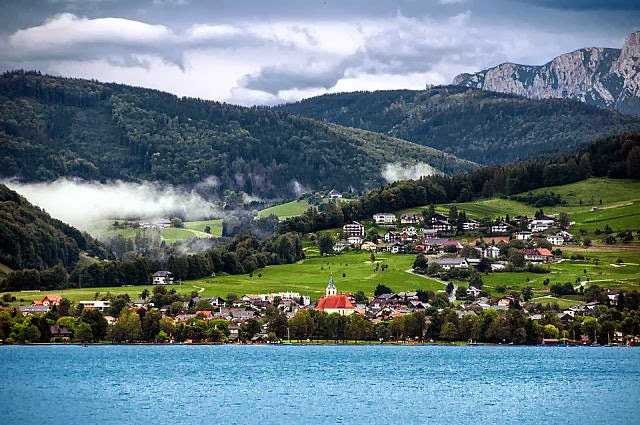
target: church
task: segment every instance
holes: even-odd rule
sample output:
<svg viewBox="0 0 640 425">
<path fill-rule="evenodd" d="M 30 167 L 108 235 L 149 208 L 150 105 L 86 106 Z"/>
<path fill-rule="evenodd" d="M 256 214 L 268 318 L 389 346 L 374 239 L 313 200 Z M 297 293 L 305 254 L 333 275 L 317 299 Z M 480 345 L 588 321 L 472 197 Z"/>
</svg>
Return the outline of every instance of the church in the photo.
<svg viewBox="0 0 640 425">
<path fill-rule="evenodd" d="M 333 276 L 331 276 L 327 287 L 325 291 L 325 296 L 320 299 L 316 307 L 316 310 L 325 312 L 329 314 L 337 313 L 344 316 L 353 314 L 355 312 L 355 308 L 346 294 L 337 294 L 337 290 L 334 281 Z"/>
</svg>

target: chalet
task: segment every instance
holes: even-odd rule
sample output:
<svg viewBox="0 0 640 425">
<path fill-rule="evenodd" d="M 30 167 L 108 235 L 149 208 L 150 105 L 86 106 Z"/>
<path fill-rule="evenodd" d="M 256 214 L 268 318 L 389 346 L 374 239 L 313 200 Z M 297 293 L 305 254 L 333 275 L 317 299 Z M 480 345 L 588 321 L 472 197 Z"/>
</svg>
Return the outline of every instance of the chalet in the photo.
<svg viewBox="0 0 640 425">
<path fill-rule="evenodd" d="M 479 228 L 480 227 L 480 223 L 478 221 L 472 220 L 468 220 L 463 223 L 463 230 L 467 231 L 470 230 L 475 230 Z"/>
<path fill-rule="evenodd" d="M 518 240 L 530 240 L 532 237 L 532 232 L 528 231 L 520 231 L 515 234 L 515 238 Z"/>
<path fill-rule="evenodd" d="M 84 309 L 89 310 L 97 310 L 103 312 L 110 308 L 110 301 L 108 300 L 94 300 L 92 301 L 80 301 L 78 304 L 83 306 Z"/>
<path fill-rule="evenodd" d="M 544 219 L 540 219 L 532 220 L 529 224 L 529 229 L 534 233 L 539 233 L 544 231 L 547 230 L 555 225 L 555 220 L 546 218 Z"/>
<path fill-rule="evenodd" d="M 392 213 L 377 213 L 373 215 L 373 219 L 376 224 L 381 224 L 385 225 L 390 224 L 394 224 L 396 221 L 396 215 Z"/>
<path fill-rule="evenodd" d="M 54 294 L 47 294 L 42 300 L 41 305 L 45 306 L 49 306 L 60 305 L 62 298 L 60 295 Z"/>
<path fill-rule="evenodd" d="M 429 264 L 437 264 L 445 270 L 449 270 L 453 268 L 465 269 L 469 269 L 469 264 L 465 258 L 459 258 L 443 257 L 441 258 L 436 258 L 429 261 Z"/>
<path fill-rule="evenodd" d="M 463 249 L 463 246 L 459 241 L 455 240 L 447 240 L 442 243 L 442 249 L 446 251 L 448 247 L 453 247 L 457 250 L 455 251 L 458 252 Z"/>
<path fill-rule="evenodd" d="M 411 226 L 403 228 L 402 233 L 406 233 L 412 236 L 417 236 L 418 234 L 418 232 L 415 227 Z"/>
<path fill-rule="evenodd" d="M 607 293 L 607 297 L 611 306 L 617 306 L 620 293 L 617 291 L 608 291 Z"/>
<path fill-rule="evenodd" d="M 390 231 L 385 234 L 384 239 L 385 242 L 399 241 L 401 238 L 401 233 L 396 231 Z"/>
<path fill-rule="evenodd" d="M 158 271 L 154 273 L 152 277 L 152 281 L 153 285 L 166 285 L 173 284 L 174 280 L 173 275 L 171 272 L 167 271 Z"/>
<path fill-rule="evenodd" d="M 434 213 L 436 214 L 432 215 L 430 220 L 432 224 L 437 222 L 440 221 L 448 222 L 448 218 L 446 215 L 439 213 Z"/>
<path fill-rule="evenodd" d="M 451 230 L 451 225 L 446 221 L 432 221 L 431 226 L 431 228 L 437 231 L 438 232 L 447 232 Z"/>
<path fill-rule="evenodd" d="M 334 244 L 333 248 L 334 252 L 341 252 L 351 247 L 351 246 L 348 241 L 344 240 L 346 241 L 339 241 Z"/>
<path fill-rule="evenodd" d="M 508 295 L 503 297 L 498 300 L 497 305 L 503 307 L 509 307 L 512 302 L 514 303 L 518 303 L 520 299 L 516 296 L 512 295 Z"/>
<path fill-rule="evenodd" d="M 67 329 L 68 328 L 61 327 L 57 325 L 52 325 L 50 328 L 51 337 L 49 342 L 67 342 L 71 340 L 72 332 Z"/>
<path fill-rule="evenodd" d="M 351 236 L 347 238 L 347 242 L 352 246 L 359 246 L 361 245 L 363 241 L 361 237 L 357 236 Z"/>
<path fill-rule="evenodd" d="M 492 245 L 488 247 L 483 250 L 483 256 L 487 258 L 495 259 L 499 257 L 500 255 L 500 249 L 497 247 Z"/>
<path fill-rule="evenodd" d="M 507 223 L 503 222 L 501 222 L 491 226 L 491 232 L 494 233 L 505 233 L 509 231 L 512 227 L 512 226 Z"/>
<path fill-rule="evenodd" d="M 550 243 L 555 246 L 563 245 L 565 241 L 564 237 L 561 235 L 557 235 L 559 234 L 555 235 L 551 235 L 547 236 L 546 240 Z"/>
<path fill-rule="evenodd" d="M 333 189 L 328 193 L 328 197 L 331 199 L 340 199 L 343 197 L 341 193 L 341 192 L 338 191 L 334 189 Z"/>
<path fill-rule="evenodd" d="M 343 233 L 344 237 L 349 237 L 353 236 L 364 237 L 365 235 L 365 230 L 364 226 L 354 220 L 353 222 L 347 223 L 343 226 Z"/>
<path fill-rule="evenodd" d="M 48 313 L 50 309 L 49 306 L 37 305 L 35 306 L 21 306 L 20 305 L 19 310 L 23 316 L 28 316 L 36 314 L 44 314 Z"/>
<path fill-rule="evenodd" d="M 401 225 L 402 224 L 417 224 L 421 222 L 423 218 L 423 216 L 419 214 L 402 214 L 400 218 Z"/>
<path fill-rule="evenodd" d="M 415 234 L 411 234 L 407 232 L 402 232 L 400 235 L 400 240 L 405 243 L 414 241 L 416 239 L 416 235 Z"/>
<path fill-rule="evenodd" d="M 386 251 L 389 252 L 396 254 L 399 253 L 403 253 L 407 250 L 406 249 L 405 245 L 399 242 L 395 241 L 396 242 L 391 242 L 386 245 L 385 248 Z"/>
<path fill-rule="evenodd" d="M 466 295 L 474 299 L 481 295 L 481 290 L 473 286 L 469 286 L 469 287 L 466 291 Z"/>
<path fill-rule="evenodd" d="M 370 251 L 375 251 L 377 250 L 377 246 L 375 243 L 368 241 L 361 244 L 360 249 Z"/>
<path fill-rule="evenodd" d="M 210 310 L 202 310 L 196 312 L 196 316 L 198 319 L 207 321 L 213 319 L 213 312 Z"/>
<path fill-rule="evenodd" d="M 564 242 L 570 242 L 574 239 L 572 234 L 569 233 L 565 231 L 561 231 L 557 233 L 558 236 L 562 236 L 564 240 Z"/>
<path fill-rule="evenodd" d="M 539 248 L 537 249 L 526 249 L 521 252 L 523 252 L 525 261 L 536 262 L 550 262 L 554 260 L 553 254 L 547 249 L 543 248 Z"/>
</svg>

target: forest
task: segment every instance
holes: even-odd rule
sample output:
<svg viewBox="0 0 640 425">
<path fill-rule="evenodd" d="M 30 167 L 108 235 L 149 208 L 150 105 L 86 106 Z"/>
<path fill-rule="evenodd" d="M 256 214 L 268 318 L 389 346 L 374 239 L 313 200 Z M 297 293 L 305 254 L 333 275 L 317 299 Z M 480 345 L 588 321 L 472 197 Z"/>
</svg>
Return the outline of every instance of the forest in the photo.
<svg viewBox="0 0 640 425">
<path fill-rule="evenodd" d="M 342 226 L 346 222 L 367 218 L 378 212 L 391 212 L 422 205 L 470 201 L 475 198 L 486 198 L 496 196 L 508 196 L 539 188 L 576 182 L 591 176 L 600 177 L 640 179 L 640 133 L 633 133 L 599 140 L 571 154 L 559 156 L 547 161 L 532 160 L 520 161 L 512 164 L 486 166 L 471 172 L 452 176 L 431 176 L 418 179 L 397 182 L 380 187 L 352 202 L 329 205 L 321 212 L 313 208 L 308 209 L 303 215 L 285 220 L 280 227 L 280 231 L 305 233 Z"/>
<path fill-rule="evenodd" d="M 438 149 L 481 164 L 502 164 L 541 155 L 550 156 L 611 135 L 640 130 L 640 117 L 620 114 L 576 101 L 555 99 L 534 100 L 513 95 L 490 92 L 456 86 L 438 86 L 421 91 L 399 90 L 329 94 L 279 106 L 275 109 L 342 125 L 374 131 Z"/>
<path fill-rule="evenodd" d="M 25 181 L 50 181 L 66 175 L 91 180 L 147 180 L 192 186 L 212 176 L 217 179 L 216 191 L 235 190 L 270 198 L 280 198 L 295 193 L 295 183 L 318 190 L 362 190 L 384 183 L 381 171 L 387 162 L 414 163 L 418 161 L 427 163 L 443 173 L 452 174 L 473 169 L 475 164 L 436 150 L 383 135 L 321 122 L 262 107 L 248 108 L 192 98 L 183 98 L 153 90 L 86 80 L 58 78 L 33 72 L 13 71 L 1 75 L 0 84 L 0 177 L 18 178 Z"/>
</svg>

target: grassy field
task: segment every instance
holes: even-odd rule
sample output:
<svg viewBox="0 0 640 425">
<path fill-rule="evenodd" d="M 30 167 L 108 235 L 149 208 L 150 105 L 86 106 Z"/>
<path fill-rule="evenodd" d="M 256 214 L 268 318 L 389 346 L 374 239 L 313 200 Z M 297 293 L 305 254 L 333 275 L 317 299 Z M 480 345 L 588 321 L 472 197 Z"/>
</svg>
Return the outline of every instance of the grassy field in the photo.
<svg viewBox="0 0 640 425">
<path fill-rule="evenodd" d="M 208 226 L 210 227 L 210 235 L 216 237 L 222 236 L 222 229 L 223 219 L 212 219 L 214 220 L 184 222 L 184 228 L 193 232 L 196 232 L 196 235 L 205 234 L 199 237 L 205 237 L 206 233 L 204 231 L 205 227 Z"/>
<path fill-rule="evenodd" d="M 290 202 L 273 206 L 259 211 L 259 217 L 266 217 L 270 215 L 275 215 L 282 220 L 291 217 L 298 216 L 305 212 L 310 206 L 306 201 L 292 201 Z"/>
<path fill-rule="evenodd" d="M 213 219 L 202 221 L 190 221 L 184 222 L 184 228 L 164 228 L 160 230 L 162 239 L 170 243 L 195 237 L 201 238 L 218 237 L 222 235 L 222 219 Z M 91 224 L 88 229 L 89 232 L 92 236 L 100 238 L 106 238 L 120 235 L 126 238 L 133 238 L 140 232 L 147 231 L 144 229 L 129 227 L 118 229 L 110 228 L 115 220 L 101 220 Z M 204 232 L 205 226 L 210 226 L 211 230 L 210 235 Z M 119 220 L 121 223 L 126 221 Z"/>
</svg>

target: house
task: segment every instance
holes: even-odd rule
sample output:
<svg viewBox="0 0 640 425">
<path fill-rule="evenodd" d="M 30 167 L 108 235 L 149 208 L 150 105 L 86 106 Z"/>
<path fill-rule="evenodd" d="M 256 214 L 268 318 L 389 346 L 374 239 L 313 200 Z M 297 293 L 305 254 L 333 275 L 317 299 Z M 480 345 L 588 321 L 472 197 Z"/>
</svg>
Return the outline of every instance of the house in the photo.
<svg viewBox="0 0 640 425">
<path fill-rule="evenodd" d="M 545 248 L 538 248 L 537 250 L 539 254 L 543 256 L 545 262 L 550 262 L 554 261 L 554 257 L 551 251 Z"/>
<path fill-rule="evenodd" d="M 483 250 L 483 256 L 487 258 L 495 259 L 499 257 L 500 255 L 500 249 L 497 247 L 492 245 L 488 247 Z"/>
<path fill-rule="evenodd" d="M 91 301 L 80 301 L 78 304 L 83 306 L 84 309 L 89 310 L 97 310 L 103 312 L 108 309 L 110 308 L 110 301 L 106 300 L 95 300 Z"/>
<path fill-rule="evenodd" d="M 343 236 L 347 238 L 352 236 L 365 237 L 365 230 L 364 226 L 354 220 L 353 222 L 347 223 L 343 226 Z"/>
<path fill-rule="evenodd" d="M 401 233 L 399 232 L 394 231 L 390 231 L 386 233 L 384 237 L 385 242 L 388 242 L 397 241 L 401 239 Z"/>
<path fill-rule="evenodd" d="M 328 193 L 328 197 L 331 199 L 340 199 L 343 197 L 341 193 L 341 192 L 338 191 L 334 189 L 333 189 Z"/>
<path fill-rule="evenodd" d="M 339 241 L 335 243 L 333 247 L 334 252 L 341 252 L 347 249 L 351 246 L 348 242 L 349 241 Z"/>
<path fill-rule="evenodd" d="M 396 241 L 397 242 L 391 242 L 386 245 L 385 248 L 386 251 L 396 254 L 397 253 L 402 253 L 406 251 L 405 245 L 401 243 Z"/>
<path fill-rule="evenodd" d="M 152 281 L 153 285 L 166 285 L 173 284 L 174 280 L 173 275 L 171 272 L 167 271 L 158 271 L 153 274 L 152 278 L 153 280 Z"/>
<path fill-rule="evenodd" d="M 481 290 L 473 286 L 469 286 L 469 287 L 466 291 L 466 293 L 468 297 L 476 298 L 481 295 Z"/>
<path fill-rule="evenodd" d="M 431 220 L 430 220 L 432 224 L 437 222 L 440 221 L 448 222 L 448 217 L 445 215 L 440 213 L 436 213 L 431 216 Z"/>
<path fill-rule="evenodd" d="M 465 231 L 478 229 L 480 227 L 480 223 L 477 221 L 473 220 L 469 220 L 463 223 L 463 230 L 465 230 Z"/>
<path fill-rule="evenodd" d="M 47 294 L 42 300 L 41 305 L 45 306 L 49 306 L 60 305 L 62 298 L 60 295 L 54 294 Z"/>
<path fill-rule="evenodd" d="M 508 295 L 503 297 L 498 300 L 497 305 L 500 307 L 509 307 L 509 306 L 512 302 L 514 303 L 518 303 L 519 301 L 518 297 L 512 295 Z"/>
<path fill-rule="evenodd" d="M 28 316 L 36 314 L 45 314 L 49 312 L 49 306 L 38 305 L 36 306 L 21 306 L 20 305 L 19 310 L 23 316 Z"/>
<path fill-rule="evenodd" d="M 520 231 L 515 234 L 515 238 L 518 240 L 530 240 L 532 237 L 532 232 L 528 231 Z"/>
<path fill-rule="evenodd" d="M 611 306 L 617 306 L 619 297 L 619 292 L 617 291 L 608 291 L 607 294 L 608 299 Z"/>
<path fill-rule="evenodd" d="M 564 242 L 571 242 L 573 239 L 573 235 L 565 231 L 561 231 L 556 234 L 564 238 Z"/>
<path fill-rule="evenodd" d="M 368 241 L 363 243 L 362 243 L 360 247 L 361 250 L 374 251 L 378 250 L 377 249 L 377 245 L 375 243 Z"/>
<path fill-rule="evenodd" d="M 396 215 L 392 213 L 377 213 L 373 215 L 373 219 L 376 224 L 381 224 L 385 225 L 390 224 L 394 224 L 396 221 Z"/>
<path fill-rule="evenodd" d="M 318 302 L 315 309 L 330 314 L 336 313 L 343 316 L 351 315 L 356 311 L 354 306 L 346 294 L 337 294 L 337 290 L 332 275 L 325 291 L 325 297 L 322 297 Z"/>
<path fill-rule="evenodd" d="M 563 236 L 558 234 L 556 235 L 550 235 L 546 238 L 548 242 L 555 246 L 563 245 L 565 240 Z"/>
<path fill-rule="evenodd" d="M 521 251 L 523 252 L 525 261 L 534 262 L 545 262 L 545 258 L 542 254 L 541 255 L 537 249 L 525 249 Z"/>
<path fill-rule="evenodd" d="M 451 226 L 448 222 L 444 221 L 432 221 L 431 225 L 432 229 L 436 230 L 438 232 L 447 232 L 451 230 Z"/>
<path fill-rule="evenodd" d="M 461 258 L 457 257 L 456 258 L 446 257 L 436 258 L 429 261 L 429 264 L 437 264 L 445 270 L 449 270 L 453 268 L 467 269 L 469 268 L 469 264 L 465 258 Z"/>
<path fill-rule="evenodd" d="M 362 238 L 358 236 L 351 236 L 347 238 L 347 241 L 350 245 L 355 246 L 360 246 L 362 243 Z"/>
<path fill-rule="evenodd" d="M 49 342 L 66 342 L 71 340 L 72 332 L 67 329 L 68 328 L 61 327 L 57 325 L 52 325 L 50 328 L 51 337 Z"/>
<path fill-rule="evenodd" d="M 491 226 L 491 232 L 494 233 L 505 233 L 509 231 L 509 230 L 512 226 L 507 223 L 503 222 L 501 222 Z"/>
<path fill-rule="evenodd" d="M 543 232 L 544 231 L 554 226 L 555 224 L 555 220 L 547 218 L 543 219 L 539 219 L 533 220 L 529 223 L 529 228 L 532 232 L 537 233 Z"/>
<path fill-rule="evenodd" d="M 421 222 L 423 218 L 423 216 L 419 214 L 402 214 L 400 218 L 401 225 L 402 224 L 417 224 Z"/>
<path fill-rule="evenodd" d="M 463 247 L 463 246 L 459 241 L 455 240 L 446 240 L 441 245 L 443 250 L 447 251 L 447 247 L 453 247 L 456 249 L 456 253 L 457 252 L 464 248 Z"/>
</svg>

